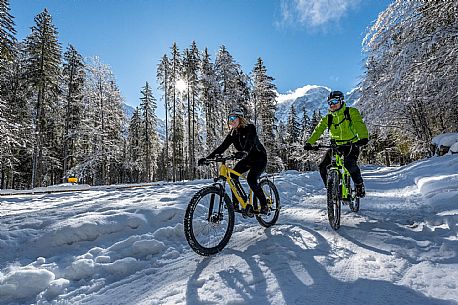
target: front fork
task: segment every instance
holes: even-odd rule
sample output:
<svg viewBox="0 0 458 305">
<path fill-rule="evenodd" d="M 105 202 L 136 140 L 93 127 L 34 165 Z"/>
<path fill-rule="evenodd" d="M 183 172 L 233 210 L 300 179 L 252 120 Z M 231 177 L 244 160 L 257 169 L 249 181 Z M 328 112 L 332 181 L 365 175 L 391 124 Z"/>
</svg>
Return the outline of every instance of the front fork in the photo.
<svg viewBox="0 0 458 305">
<path fill-rule="evenodd" d="M 341 182 L 342 195 L 342 199 L 347 200 L 351 200 L 350 178 L 350 174 L 345 170 L 343 170 L 343 172 Z"/>
<path fill-rule="evenodd" d="M 215 194 L 213 193 L 211 194 L 207 219 L 210 222 L 216 223 L 222 220 L 222 217 L 223 213 L 221 212 L 223 208 L 225 192 L 225 182 L 224 180 L 219 182 L 216 182 L 212 185 L 218 187 L 220 192 L 219 201 L 215 199 Z"/>
<path fill-rule="evenodd" d="M 339 157 L 338 161 L 337 159 L 334 155 L 331 159 L 331 163 L 330 167 L 335 168 L 339 175 L 339 196 L 341 200 L 351 200 L 350 178 L 350 173 L 344 168 L 342 160 Z"/>
</svg>

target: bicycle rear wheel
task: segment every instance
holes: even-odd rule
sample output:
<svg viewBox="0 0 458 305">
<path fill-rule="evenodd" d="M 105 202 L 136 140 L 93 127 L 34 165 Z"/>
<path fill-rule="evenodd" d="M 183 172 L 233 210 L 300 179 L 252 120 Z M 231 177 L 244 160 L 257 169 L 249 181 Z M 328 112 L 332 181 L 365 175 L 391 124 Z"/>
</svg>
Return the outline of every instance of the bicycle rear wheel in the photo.
<svg viewBox="0 0 458 305">
<path fill-rule="evenodd" d="M 234 209 L 229 199 L 223 190 L 215 186 L 212 186 L 204 188 L 194 195 L 189 204 L 186 211 L 184 221 L 184 232 L 189 245 L 198 254 L 205 256 L 213 255 L 221 251 L 228 243 L 233 231 L 234 225 Z"/>
<path fill-rule="evenodd" d="M 269 227 L 275 224 L 278 219 L 280 211 L 280 199 L 278 191 L 274 183 L 267 179 L 262 179 L 259 184 L 263 191 L 266 196 L 270 210 L 267 215 L 256 215 L 256 219 L 261 225 L 265 227 Z"/>
<path fill-rule="evenodd" d="M 340 191 L 340 179 L 339 174 L 337 170 L 328 170 L 327 189 L 327 201 L 328 219 L 331 226 L 334 230 L 339 229 L 340 225 L 341 208 Z"/>
</svg>

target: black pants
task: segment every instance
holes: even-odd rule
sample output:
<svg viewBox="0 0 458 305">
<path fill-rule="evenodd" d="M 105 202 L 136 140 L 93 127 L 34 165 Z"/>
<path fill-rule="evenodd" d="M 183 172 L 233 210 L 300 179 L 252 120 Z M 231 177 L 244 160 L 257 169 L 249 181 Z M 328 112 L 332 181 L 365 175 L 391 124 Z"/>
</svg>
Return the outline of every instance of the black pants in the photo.
<svg viewBox="0 0 458 305">
<path fill-rule="evenodd" d="M 363 183 L 363 178 L 362 180 L 361 172 L 357 164 L 357 160 L 359 156 L 360 152 L 359 147 L 354 145 L 350 146 L 339 148 L 339 152 L 344 156 L 344 165 L 350 173 L 351 177 L 355 184 Z M 331 163 L 331 150 L 328 150 L 325 155 L 322 161 L 319 165 L 319 169 L 321 177 L 326 187 L 327 184 L 327 168 Z"/>
<path fill-rule="evenodd" d="M 249 170 L 249 172 L 247 176 L 247 180 L 248 184 L 256 197 L 259 199 L 261 207 L 266 206 L 267 204 L 267 200 L 263 191 L 258 182 L 259 177 L 264 171 L 266 167 L 267 163 L 267 157 L 255 161 L 251 160 L 242 159 L 234 166 L 234 170 L 240 173 L 244 173 Z M 238 180 L 238 176 L 231 174 L 231 178 Z M 237 202 L 236 200 L 233 202 Z M 233 199 L 234 201 L 234 194 Z"/>
</svg>

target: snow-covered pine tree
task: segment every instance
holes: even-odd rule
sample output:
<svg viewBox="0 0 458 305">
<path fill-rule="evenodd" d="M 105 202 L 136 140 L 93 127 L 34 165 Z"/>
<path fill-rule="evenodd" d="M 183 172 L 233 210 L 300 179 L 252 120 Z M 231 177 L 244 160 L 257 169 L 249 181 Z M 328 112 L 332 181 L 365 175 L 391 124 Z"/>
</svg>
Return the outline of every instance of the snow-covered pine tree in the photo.
<svg viewBox="0 0 458 305">
<path fill-rule="evenodd" d="M 198 83 L 200 71 L 200 55 L 195 41 L 192 42 L 191 49 L 185 49 L 183 56 L 183 79 L 185 80 L 186 86 L 187 113 L 186 117 L 187 128 L 187 132 L 186 136 L 187 140 L 187 150 L 186 158 L 187 170 L 186 177 L 189 179 L 194 179 L 196 174 L 195 150 L 199 148 L 195 144 L 198 115 L 198 111 L 200 104 L 198 99 L 199 95 L 199 88 Z"/>
<path fill-rule="evenodd" d="M 183 123 L 185 124 L 183 145 L 184 149 L 183 156 L 183 170 L 185 179 L 189 179 L 190 174 L 191 170 L 191 157 L 192 153 L 191 138 L 192 115 L 191 114 L 192 110 L 191 91 L 189 82 L 190 75 L 191 57 L 189 49 L 184 49 L 182 56 L 182 69 L 180 78 L 185 87 L 186 88 L 181 88 L 182 90 L 180 93 L 183 100 Z"/>
<path fill-rule="evenodd" d="M 14 18 L 10 13 L 10 7 L 9 0 L 0 0 L 0 69 L 3 68 L 3 61 L 11 61 L 15 58 L 16 44 L 16 39 L 15 35 L 16 33 L 15 24 L 13 20 Z"/>
<path fill-rule="evenodd" d="M 53 117 L 56 113 L 56 103 L 58 92 L 58 82 L 60 75 L 61 50 L 60 45 L 57 39 L 57 31 L 52 22 L 52 18 L 46 9 L 34 18 L 35 24 L 32 28 L 32 33 L 27 37 L 25 45 L 28 58 L 27 57 L 26 75 L 33 94 L 34 110 L 35 133 L 34 144 L 32 170 L 32 187 L 41 186 L 43 181 L 45 165 L 51 162 L 52 157 L 45 147 L 47 141 L 46 137 L 49 131 L 51 121 L 59 118 Z"/>
<path fill-rule="evenodd" d="M 163 148 L 163 152 L 161 153 L 163 166 L 158 166 L 159 174 L 165 180 L 169 180 L 169 122 L 169 118 L 170 98 L 170 94 L 172 87 L 170 79 L 171 71 L 171 66 L 168 58 L 166 54 L 162 58 L 157 69 L 157 73 L 156 77 L 159 85 L 159 89 L 164 93 L 163 97 L 165 108 L 165 142 Z"/>
<path fill-rule="evenodd" d="M 63 74 L 63 82 L 64 116 L 63 149 L 63 167 L 64 177 L 67 176 L 67 171 L 76 165 L 76 160 L 75 158 L 78 147 L 80 124 L 82 118 L 83 106 L 82 101 L 84 92 L 85 70 L 85 66 L 83 58 L 73 46 L 69 45 L 64 55 Z"/>
<path fill-rule="evenodd" d="M 278 149 L 278 155 L 281 159 L 286 168 L 287 168 L 288 160 L 288 156 L 290 152 L 290 147 L 288 146 L 287 139 L 288 138 L 287 133 L 287 127 L 285 123 L 281 121 L 280 121 L 278 125 L 278 129 L 276 135 L 275 142 L 277 143 Z"/>
<path fill-rule="evenodd" d="M 313 158 L 315 158 L 310 155 L 313 155 L 313 152 L 305 151 L 303 150 L 303 146 L 307 140 L 308 140 L 312 133 L 314 128 L 312 125 L 312 121 L 308 115 L 307 111 L 304 107 L 302 115 L 300 137 L 299 146 L 299 150 L 301 153 L 300 157 L 302 161 L 300 166 L 300 170 L 304 170 L 307 171 L 312 170 Z"/>
<path fill-rule="evenodd" d="M 223 137 L 221 130 L 219 127 L 221 123 L 220 120 L 220 116 L 218 112 L 219 106 L 219 89 L 213 64 L 211 60 L 210 55 L 207 48 L 205 48 L 201 64 L 201 72 L 199 84 L 200 88 L 200 99 L 203 107 L 203 111 L 205 119 L 205 150 L 202 151 L 200 157 L 208 155 L 210 151 L 217 147 L 217 145 Z"/>
<path fill-rule="evenodd" d="M 14 61 L 17 60 L 16 55 L 16 40 L 15 36 L 16 32 L 13 17 L 9 12 L 10 8 L 8 0 L 0 0 L 0 143 L 2 143 L 0 150 L 0 188 L 5 188 L 8 182 L 12 180 L 14 161 L 13 151 L 19 144 L 17 124 L 15 124 L 14 113 L 10 107 L 11 96 L 10 89 L 12 84 L 11 79 L 14 67 Z"/>
<path fill-rule="evenodd" d="M 11 173 L 13 166 L 13 153 L 11 147 L 15 143 L 14 134 L 14 125 L 11 118 L 8 114 L 6 100 L 5 102 L 0 94 L 0 139 L 2 144 L 0 147 L 0 188 L 6 188 L 7 176 Z"/>
<path fill-rule="evenodd" d="M 300 140 L 301 125 L 298 119 L 296 111 L 293 104 L 292 104 L 290 108 L 290 111 L 288 116 L 287 129 L 287 136 L 288 134 L 287 141 L 290 145 L 291 144 L 299 142 Z"/>
<path fill-rule="evenodd" d="M 313 131 L 312 127 L 311 126 L 311 120 L 308 115 L 306 109 L 304 108 L 303 110 L 301 124 L 301 133 L 300 131 L 301 136 L 301 140 L 302 144 L 305 144 L 305 142 L 310 136 Z"/>
<path fill-rule="evenodd" d="M 86 144 L 86 149 L 80 152 L 81 161 L 75 170 L 86 179 L 88 183 L 100 185 L 105 184 L 116 183 L 121 175 L 123 139 L 122 128 L 125 118 L 122 108 L 123 101 L 115 82 L 113 74 L 110 68 L 101 62 L 99 58 L 95 57 L 88 60 L 86 66 L 86 94 L 84 99 L 85 107 L 85 112 L 82 116 L 86 119 L 82 122 L 81 130 L 84 135 Z"/>
<path fill-rule="evenodd" d="M 140 99 L 141 100 L 140 107 L 143 118 L 143 124 L 141 140 L 142 144 L 142 155 L 144 162 L 144 167 L 145 171 L 144 180 L 150 182 L 154 180 L 155 176 L 159 146 L 157 132 L 157 119 L 155 111 L 157 107 L 155 98 L 153 96 L 151 88 L 147 81 L 141 92 L 142 96 Z"/>
<path fill-rule="evenodd" d="M 218 110 L 219 89 L 213 63 L 212 62 L 207 48 L 205 48 L 202 61 L 200 84 L 200 98 L 203 104 L 205 114 L 205 118 L 207 126 L 207 145 L 210 149 L 216 145 L 217 139 L 221 139 L 223 135 L 219 131 L 216 127 L 220 124 L 217 120 L 218 116 L 217 112 Z"/>
<path fill-rule="evenodd" d="M 227 126 L 226 117 L 231 108 L 237 107 L 242 105 L 245 99 L 245 91 L 243 88 L 243 82 L 240 81 L 243 73 L 239 64 L 235 62 L 232 56 L 224 45 L 222 45 L 219 50 L 216 57 L 214 67 L 217 81 L 219 84 L 219 88 L 221 101 L 218 105 L 217 113 L 219 114 L 219 118 L 221 134 L 225 134 L 227 130 Z"/>
<path fill-rule="evenodd" d="M 275 141 L 272 140 L 275 139 L 276 120 L 275 116 L 276 106 L 276 87 L 273 83 L 274 78 L 268 75 L 267 74 L 267 70 L 261 58 L 258 58 L 256 65 L 255 65 L 251 74 L 251 78 L 253 87 L 252 92 L 252 101 L 254 112 L 254 118 L 260 139 L 264 144 L 268 154 L 269 160 L 267 168 L 268 171 L 277 171 L 282 169 L 281 159 L 279 158 Z"/>
<path fill-rule="evenodd" d="M 3 110 L 3 117 L 7 124 L 3 126 L 7 131 L 0 136 L 2 145 L 0 150 L 4 149 L 0 161 L 2 163 L 2 177 L 4 187 L 11 188 L 26 188 L 31 186 L 31 172 L 33 125 L 32 122 L 32 105 L 28 101 L 28 87 L 27 80 L 24 74 L 25 60 L 26 56 L 23 43 L 18 43 L 16 52 L 13 60 L 4 62 L 5 67 L 0 74 L 1 97 L 5 106 Z"/>
<path fill-rule="evenodd" d="M 128 145 L 127 154 L 128 154 L 126 167 L 129 182 L 139 183 L 142 169 L 141 151 L 142 149 L 141 141 L 142 127 L 142 120 L 140 112 L 139 107 L 136 107 L 134 112 L 130 120 L 128 130 Z"/>
<path fill-rule="evenodd" d="M 302 161 L 301 154 L 302 156 L 301 133 L 301 125 L 299 120 L 295 109 L 292 103 L 288 117 L 288 120 L 286 128 L 286 142 L 288 146 L 287 155 L 287 169 L 294 169 L 298 170 Z"/>
<path fill-rule="evenodd" d="M 317 126 L 320 121 L 322 117 L 320 109 L 315 109 L 317 110 L 314 110 L 312 118 L 310 124 L 310 129 L 313 133 L 314 128 Z"/>
<path fill-rule="evenodd" d="M 251 96 L 251 92 L 250 90 L 251 82 L 249 76 L 246 74 L 240 69 L 237 72 L 236 86 L 237 94 L 237 105 L 241 106 L 249 118 L 251 115 L 251 104 L 250 106 L 251 100 L 250 101 Z"/>
<path fill-rule="evenodd" d="M 107 125 L 105 128 L 107 129 L 106 147 L 108 166 L 106 183 L 110 184 L 121 183 L 123 154 L 124 139 L 123 128 L 127 119 L 123 110 L 124 101 L 121 95 L 119 88 L 114 80 L 114 76 L 111 71 L 111 76 L 112 80 L 108 83 L 106 111 Z"/>
<path fill-rule="evenodd" d="M 44 185 L 53 185 L 62 182 L 63 173 L 62 162 L 62 142 L 64 127 L 64 120 L 63 122 L 64 114 L 62 104 L 61 88 L 60 87 L 56 90 L 57 94 L 52 97 L 51 107 L 48 111 L 53 114 L 47 118 L 47 123 L 46 134 L 44 135 L 43 150 L 44 161 L 43 182 Z M 60 78 L 60 82 L 59 87 L 61 84 L 61 75 Z"/>
<path fill-rule="evenodd" d="M 192 177 L 194 180 L 197 176 L 197 159 L 196 155 L 201 155 L 203 151 L 203 138 L 199 136 L 203 126 L 200 126 L 201 117 L 202 103 L 199 98 L 200 94 L 199 90 L 200 90 L 199 82 L 202 71 L 201 72 L 202 61 L 200 52 L 195 41 L 194 40 L 191 46 L 192 61 L 191 61 L 194 65 L 192 76 L 190 83 L 190 87 L 192 90 L 192 145 L 192 156 L 191 160 L 192 172 Z"/>
<path fill-rule="evenodd" d="M 170 96 L 171 98 L 169 107 L 171 108 L 172 131 L 171 135 L 172 147 L 172 178 L 174 182 L 182 178 L 184 170 L 183 161 L 183 145 L 184 137 L 183 114 L 183 102 L 177 87 L 178 82 L 182 73 L 182 61 L 179 50 L 175 42 L 171 48 L 170 64 L 171 68 L 170 70 L 169 81 L 171 85 L 171 92 Z"/>
</svg>

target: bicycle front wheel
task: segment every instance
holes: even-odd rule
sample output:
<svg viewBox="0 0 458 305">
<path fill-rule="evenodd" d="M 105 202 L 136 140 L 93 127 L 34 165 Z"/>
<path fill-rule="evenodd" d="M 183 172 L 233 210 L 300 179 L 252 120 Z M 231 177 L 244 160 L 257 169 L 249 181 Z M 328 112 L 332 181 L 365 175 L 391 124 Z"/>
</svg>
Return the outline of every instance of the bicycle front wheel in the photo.
<svg viewBox="0 0 458 305">
<path fill-rule="evenodd" d="M 204 188 L 194 195 L 187 207 L 184 220 L 184 232 L 189 245 L 197 253 L 204 256 L 212 255 L 221 251 L 227 244 L 232 234 L 234 226 L 234 210 L 232 204 L 223 190 L 215 186 L 211 186 Z"/>
<path fill-rule="evenodd" d="M 259 184 L 263 191 L 266 196 L 269 207 L 269 213 L 266 215 L 256 215 L 256 219 L 261 225 L 265 227 L 269 227 L 275 224 L 278 219 L 280 211 L 280 199 L 278 191 L 276 187 L 273 182 L 267 179 L 262 179 Z"/>
<path fill-rule="evenodd" d="M 360 208 L 360 197 L 357 196 L 354 182 L 351 179 L 351 188 L 350 186 L 351 192 L 351 202 L 350 200 L 349 206 L 352 212 L 358 212 Z"/>
<path fill-rule="evenodd" d="M 341 208 L 340 191 L 340 179 L 339 174 L 337 170 L 328 170 L 327 189 L 327 201 L 328 219 L 331 226 L 334 230 L 339 229 L 340 225 Z"/>
</svg>

